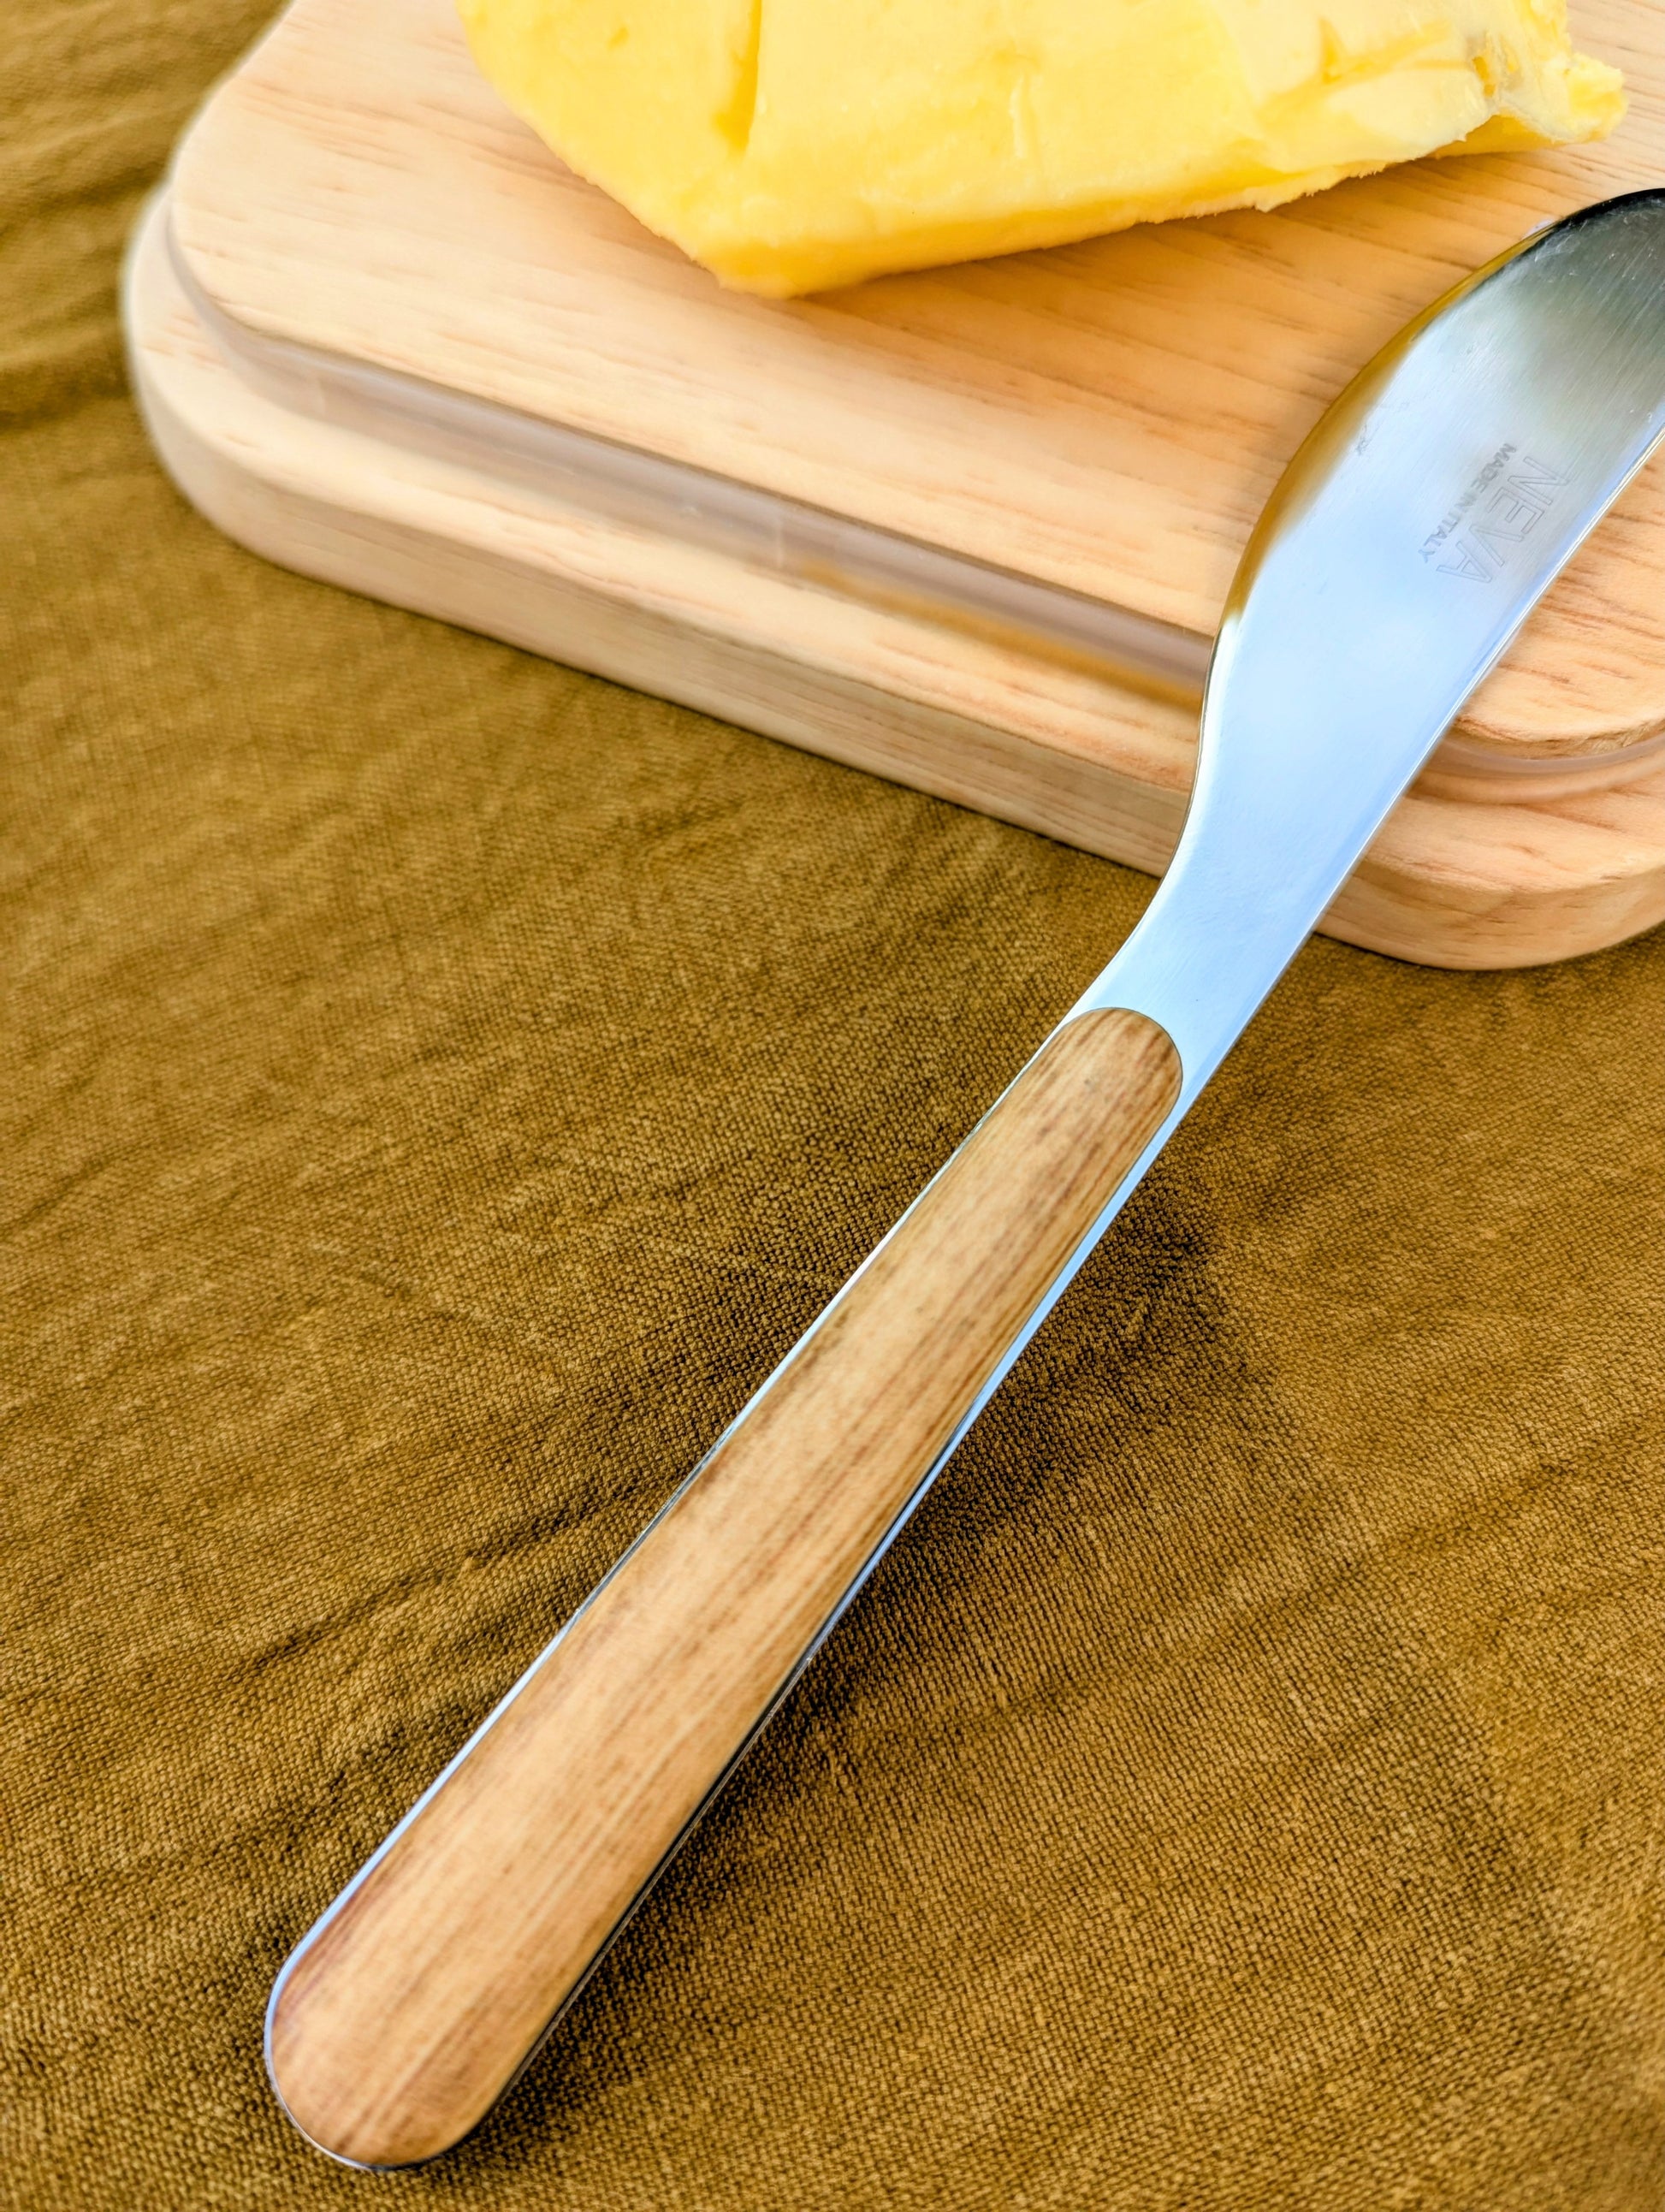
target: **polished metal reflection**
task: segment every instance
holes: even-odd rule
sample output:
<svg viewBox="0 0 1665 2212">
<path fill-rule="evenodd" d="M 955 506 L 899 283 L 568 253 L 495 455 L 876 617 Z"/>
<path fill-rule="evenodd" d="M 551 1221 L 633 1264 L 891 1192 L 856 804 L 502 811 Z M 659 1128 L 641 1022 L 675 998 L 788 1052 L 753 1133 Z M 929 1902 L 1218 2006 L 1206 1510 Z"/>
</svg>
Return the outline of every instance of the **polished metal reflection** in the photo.
<svg viewBox="0 0 1665 2212">
<path fill-rule="evenodd" d="M 1287 469 L 1246 550 L 1228 601 L 1206 690 L 1199 764 L 1189 812 L 1172 866 L 1135 933 L 1076 1008 L 1123 1006 L 1150 1014 L 1174 1036 L 1184 1065 L 1182 1115 L 1332 899 L 1395 802 L 1540 596 L 1665 432 L 1665 191 L 1647 191 L 1583 210 L 1498 258 L 1413 322 L 1338 398 Z"/>
</svg>

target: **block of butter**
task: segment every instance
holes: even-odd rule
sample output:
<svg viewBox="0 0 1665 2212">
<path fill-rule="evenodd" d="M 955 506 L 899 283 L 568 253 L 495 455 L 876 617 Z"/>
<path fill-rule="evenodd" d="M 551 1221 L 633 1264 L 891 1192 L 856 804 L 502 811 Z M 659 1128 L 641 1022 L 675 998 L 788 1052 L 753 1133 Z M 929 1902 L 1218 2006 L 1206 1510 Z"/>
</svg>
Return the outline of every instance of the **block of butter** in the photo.
<svg viewBox="0 0 1665 2212">
<path fill-rule="evenodd" d="M 1623 112 L 1618 72 L 1571 50 L 1562 0 L 459 0 L 471 47 L 489 79 L 564 160 L 733 288 L 779 296 L 844 284 L 878 273 L 1064 242 L 1148 221 L 1279 202 L 1429 153 L 1529 148 L 1602 136 Z"/>
</svg>

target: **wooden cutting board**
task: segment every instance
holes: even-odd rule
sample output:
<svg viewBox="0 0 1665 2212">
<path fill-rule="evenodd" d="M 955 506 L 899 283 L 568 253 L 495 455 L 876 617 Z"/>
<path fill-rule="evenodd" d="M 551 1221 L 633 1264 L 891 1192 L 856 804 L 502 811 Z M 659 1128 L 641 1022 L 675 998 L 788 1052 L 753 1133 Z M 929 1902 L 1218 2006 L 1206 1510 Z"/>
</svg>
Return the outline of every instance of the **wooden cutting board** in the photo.
<svg viewBox="0 0 1665 2212">
<path fill-rule="evenodd" d="M 1143 866 L 1164 865 L 1183 811 L 1206 651 L 1243 541 L 1286 458 L 1340 384 L 1412 313 L 1492 253 L 1575 204 L 1656 179 L 1665 164 L 1665 0 L 1599 0 L 1579 15 L 1580 42 L 1627 70 L 1632 114 L 1612 143 L 1562 153 L 1420 163 L 1277 210 L 1151 228 L 1070 248 L 886 280 L 805 302 L 734 296 L 570 173 L 510 116 L 471 64 L 447 0 L 296 0 L 193 125 L 131 261 L 126 311 L 137 383 L 163 459 L 204 512 L 270 556 L 624 679 Z M 1448 965 L 1510 965 L 1592 949 L 1665 916 L 1665 468 L 1653 467 L 1604 522 L 1371 849 L 1325 925 L 1361 944 Z"/>
</svg>

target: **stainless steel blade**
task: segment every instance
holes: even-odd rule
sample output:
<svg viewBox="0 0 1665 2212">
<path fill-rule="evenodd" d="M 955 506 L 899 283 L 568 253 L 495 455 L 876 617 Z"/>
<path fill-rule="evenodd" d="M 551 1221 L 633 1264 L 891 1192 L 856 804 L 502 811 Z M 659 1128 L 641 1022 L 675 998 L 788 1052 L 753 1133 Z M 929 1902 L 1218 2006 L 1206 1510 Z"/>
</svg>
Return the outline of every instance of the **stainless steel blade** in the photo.
<svg viewBox="0 0 1665 2212">
<path fill-rule="evenodd" d="M 1078 1007 L 1124 1006 L 1150 1014 L 1170 1033 L 1184 1063 L 1182 1115 L 1323 911 L 1401 794 L 1533 606 L 1665 432 L 1665 191 L 1648 191 L 1595 205 L 1543 231 L 1487 265 L 1409 325 L 1339 397 L 1287 468 L 1244 555 L 1228 602 L 1206 685 L 1196 785 L 1176 859 L 1139 926 Z"/>
</svg>

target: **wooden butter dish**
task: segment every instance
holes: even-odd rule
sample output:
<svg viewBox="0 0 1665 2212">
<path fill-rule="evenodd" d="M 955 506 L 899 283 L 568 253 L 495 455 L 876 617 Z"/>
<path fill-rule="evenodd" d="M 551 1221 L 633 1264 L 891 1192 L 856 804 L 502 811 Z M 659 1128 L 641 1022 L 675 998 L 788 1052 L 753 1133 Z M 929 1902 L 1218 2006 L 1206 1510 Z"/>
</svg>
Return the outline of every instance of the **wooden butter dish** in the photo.
<svg viewBox="0 0 1665 2212">
<path fill-rule="evenodd" d="M 1580 11 L 1579 40 L 1628 72 L 1632 114 L 1608 144 L 1551 154 L 1419 163 L 1278 210 L 1151 228 L 1066 249 L 890 279 L 815 300 L 770 303 L 730 294 L 561 166 L 479 77 L 446 0 L 297 0 L 202 111 L 133 243 L 125 298 L 134 377 L 157 448 L 181 489 L 220 528 L 282 564 L 483 631 L 1145 869 L 1164 866 L 1182 817 L 1208 646 L 1242 544 L 1286 458 L 1346 377 L 1420 307 L 1524 232 L 1583 203 L 1655 180 L 1665 164 L 1665 0 L 1603 0 Z M 1400 957 L 1461 968 L 1530 964 L 1609 945 L 1665 917 L 1665 469 L 1654 465 L 1601 526 L 1389 822 L 1325 920 L 1331 933 Z"/>
</svg>

